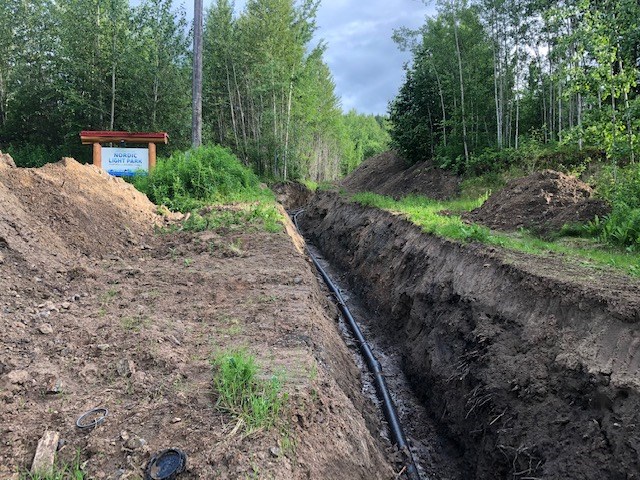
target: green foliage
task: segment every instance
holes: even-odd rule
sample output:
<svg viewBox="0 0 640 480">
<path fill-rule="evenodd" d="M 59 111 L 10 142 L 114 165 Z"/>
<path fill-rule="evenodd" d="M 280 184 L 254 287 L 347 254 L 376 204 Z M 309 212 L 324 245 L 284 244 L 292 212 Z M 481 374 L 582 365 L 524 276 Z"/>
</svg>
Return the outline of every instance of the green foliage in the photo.
<svg viewBox="0 0 640 480">
<path fill-rule="evenodd" d="M 172 0 L 143 0 L 133 7 L 125 0 L 70 0 L 63 2 L 40 0 L 29 2 L 7 0 L 2 3 L 0 13 L 0 148 L 5 151 L 8 147 L 23 154 L 25 165 L 34 166 L 66 156 L 89 162 L 92 149 L 79 143 L 78 134 L 83 129 L 95 130 L 168 131 L 172 140 L 170 148 L 184 148 L 188 143 L 190 115 L 190 77 L 189 44 L 184 10 L 174 10 Z"/>
<path fill-rule="evenodd" d="M 80 464 L 79 452 L 72 463 L 64 465 L 60 467 L 55 467 L 51 472 L 45 473 L 37 473 L 25 472 L 20 475 L 20 480 L 83 480 L 86 478 Z"/>
<path fill-rule="evenodd" d="M 612 210 L 610 214 L 601 219 L 597 218 L 588 224 L 587 231 L 593 235 L 597 235 L 601 240 L 610 244 L 625 248 L 629 251 L 640 252 L 640 164 L 632 164 L 624 168 L 608 167 L 602 172 L 598 187 L 598 193 L 612 205 Z"/>
<path fill-rule="evenodd" d="M 486 200 L 487 196 L 476 199 L 442 202 L 422 197 L 410 196 L 397 201 L 391 198 L 371 193 L 358 193 L 353 198 L 356 202 L 365 205 L 405 214 L 409 220 L 419 226 L 426 232 L 438 236 L 465 242 L 474 241 L 507 249 L 535 255 L 548 255 L 552 253 L 564 255 L 592 268 L 600 268 L 604 266 L 614 267 L 632 275 L 640 276 L 640 255 L 632 252 L 624 253 L 614 249 L 606 249 L 592 240 L 586 239 L 581 243 L 576 244 L 564 238 L 560 238 L 555 241 L 542 240 L 524 231 L 513 233 L 505 233 L 490 231 L 484 227 L 462 221 L 459 214 L 478 207 Z M 576 232 L 575 227 L 568 227 L 564 234 Z"/>
<path fill-rule="evenodd" d="M 392 211 L 399 211 L 406 214 L 414 222 L 420 226 L 425 232 L 448 238 L 464 241 L 485 241 L 488 237 L 490 232 L 487 228 L 477 225 L 464 223 L 458 213 L 477 208 L 485 201 L 486 197 L 470 200 L 460 200 L 449 202 L 443 202 L 430 199 L 426 197 L 411 195 L 397 201 L 392 198 L 368 192 L 354 194 L 353 199 L 360 204 Z M 439 213 L 443 211 L 447 211 L 446 216 Z"/>
<path fill-rule="evenodd" d="M 366 159 L 383 152 L 389 150 L 390 136 L 385 126 L 386 119 L 372 115 L 359 114 L 354 110 L 352 110 L 342 117 L 346 131 L 347 138 L 341 160 L 341 171 L 342 175 L 347 175 L 356 168 Z"/>
<path fill-rule="evenodd" d="M 49 148 L 36 144 L 24 144 L 26 145 L 16 147 L 9 145 L 4 152 L 10 154 L 18 167 L 40 167 L 49 162 L 60 160 L 63 156 L 63 148 Z"/>
<path fill-rule="evenodd" d="M 283 228 L 283 218 L 273 203 L 263 203 L 240 204 L 202 209 L 202 211 L 192 211 L 188 219 L 180 225 L 180 230 L 198 232 L 208 230 L 240 230 L 245 231 L 253 229 L 258 230 L 264 230 L 271 233 L 281 232 Z"/>
<path fill-rule="evenodd" d="M 400 30 L 394 34 L 400 49 L 411 49 L 413 61 L 406 68 L 406 79 L 390 108 L 393 144 L 411 163 L 434 158 L 437 165 L 460 174 L 477 175 L 504 170 L 514 166 L 526 172 L 545 167 L 580 173 L 591 160 L 605 159 L 623 164 L 640 156 L 640 66 L 638 59 L 640 4 L 635 0 L 542 2 L 533 0 L 511 2 L 488 0 L 438 2 L 438 10 L 418 31 Z"/>
<path fill-rule="evenodd" d="M 243 421 L 249 431 L 265 428 L 270 428 L 277 424 L 280 415 L 288 400 L 288 395 L 282 392 L 282 376 L 274 375 L 265 381 L 259 377 L 259 369 L 254 356 L 239 348 L 218 353 L 211 362 L 214 369 L 213 381 L 215 389 L 218 395 L 217 406 L 224 411 L 228 412 L 237 418 Z"/>
<path fill-rule="evenodd" d="M 154 171 L 148 176 L 135 176 L 133 182 L 136 187 L 148 195 L 151 201 L 159 205 L 163 204 L 173 210 L 186 212 L 209 204 L 263 201 L 273 200 L 273 194 L 267 189 L 262 188 L 256 175 L 249 169 L 243 166 L 229 150 L 219 146 L 207 146 L 185 152 L 178 152 L 166 159 L 160 159 Z"/>
</svg>

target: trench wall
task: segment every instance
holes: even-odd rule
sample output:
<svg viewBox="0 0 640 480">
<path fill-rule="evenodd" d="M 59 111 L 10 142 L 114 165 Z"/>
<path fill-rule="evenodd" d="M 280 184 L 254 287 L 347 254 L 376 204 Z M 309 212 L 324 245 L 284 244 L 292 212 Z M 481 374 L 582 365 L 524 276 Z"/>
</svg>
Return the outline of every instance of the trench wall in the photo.
<svg viewBox="0 0 640 480">
<path fill-rule="evenodd" d="M 640 335 L 639 328 L 640 296 L 637 284 L 613 288 L 583 268 L 560 276 L 556 270 L 560 261 L 512 254 L 477 244 L 464 245 L 422 233 L 420 229 L 397 215 L 348 202 L 334 193 L 321 193 L 316 195 L 300 219 L 304 233 L 332 263 L 347 272 L 351 287 L 385 320 L 374 326 L 376 334 L 389 336 L 404 353 L 404 370 L 444 434 L 454 440 L 465 453 L 465 478 L 488 479 L 640 479 Z"/>
</svg>

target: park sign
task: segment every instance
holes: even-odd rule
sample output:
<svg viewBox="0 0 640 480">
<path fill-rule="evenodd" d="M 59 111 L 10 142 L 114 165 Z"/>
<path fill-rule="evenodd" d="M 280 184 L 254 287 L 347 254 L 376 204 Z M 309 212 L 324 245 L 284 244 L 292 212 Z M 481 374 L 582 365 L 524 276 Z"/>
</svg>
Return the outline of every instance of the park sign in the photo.
<svg viewBox="0 0 640 480">
<path fill-rule="evenodd" d="M 105 131 L 82 131 L 80 135 L 82 144 L 93 144 L 93 164 L 97 167 L 103 169 L 113 176 L 130 176 L 140 172 L 149 172 L 156 166 L 156 143 L 168 144 L 168 136 L 167 132 L 148 133 L 138 132 L 140 133 Z M 133 148 L 125 147 L 125 144 L 147 144 L 149 148 Z M 102 147 L 103 143 L 120 145 L 120 147 Z"/>
<path fill-rule="evenodd" d="M 102 147 L 102 168 L 113 176 L 132 176 L 138 173 L 148 173 L 149 167 L 149 152 L 148 148 L 112 148 Z"/>
</svg>

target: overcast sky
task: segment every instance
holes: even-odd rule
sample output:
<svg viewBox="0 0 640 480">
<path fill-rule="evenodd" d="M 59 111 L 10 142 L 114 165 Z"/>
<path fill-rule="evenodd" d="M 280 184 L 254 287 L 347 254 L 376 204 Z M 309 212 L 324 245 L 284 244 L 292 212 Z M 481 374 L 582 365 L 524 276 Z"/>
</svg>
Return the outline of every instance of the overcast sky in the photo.
<svg viewBox="0 0 640 480">
<path fill-rule="evenodd" d="M 391 38 L 394 29 L 403 26 L 415 29 L 424 23 L 425 15 L 435 9 L 431 6 L 427 7 L 419 0 L 322 0 L 318 13 L 317 22 L 316 43 L 323 38 L 327 43 L 326 60 L 333 74 L 337 89 L 337 95 L 341 98 L 343 110 L 347 111 L 353 108 L 362 113 L 386 114 L 388 102 L 395 96 L 403 80 L 404 73 L 402 67 L 409 58 L 408 54 L 399 51 Z M 184 1 L 189 20 L 193 18 L 193 1 L 188 0 Z M 236 0 L 236 10 L 243 10 L 246 0 Z M 213 0 L 204 0 L 205 12 Z"/>
</svg>

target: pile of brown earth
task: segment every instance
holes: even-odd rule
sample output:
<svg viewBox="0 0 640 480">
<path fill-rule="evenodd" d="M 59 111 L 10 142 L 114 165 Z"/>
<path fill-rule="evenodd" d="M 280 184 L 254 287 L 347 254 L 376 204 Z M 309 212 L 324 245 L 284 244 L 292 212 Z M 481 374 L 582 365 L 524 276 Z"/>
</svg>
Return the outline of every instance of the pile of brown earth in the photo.
<svg viewBox="0 0 640 480">
<path fill-rule="evenodd" d="M 155 212 L 159 209 L 131 185 L 91 165 L 83 165 L 70 158 L 35 169 L 17 168 L 9 155 L 2 155 L 0 162 L 0 241 L 32 264 L 53 257 L 59 262 L 67 263 L 75 260 L 79 255 L 100 258 L 110 255 L 117 255 L 142 241 L 145 235 L 152 233 L 154 226 L 162 224 L 164 219 Z"/>
<path fill-rule="evenodd" d="M 178 479 L 249 478 L 396 478 L 393 453 L 378 432 L 385 431 L 372 404 L 363 396 L 359 370 L 340 335 L 331 310 L 301 249 L 286 232 L 270 233 L 253 228 L 224 227 L 199 233 L 167 229 L 160 235 L 153 230 L 167 221 L 154 204 L 128 184 L 97 169 L 69 159 L 37 169 L 16 168 L 9 156 L 0 156 L 0 430 L 0 479 L 25 479 L 39 441 L 47 430 L 59 434 L 57 461 L 70 464 L 78 454 L 87 479 L 142 479 L 146 465 L 153 453 L 176 446 L 188 455 L 187 470 Z M 214 354 L 242 346 L 256 358 L 264 377 L 284 371 L 284 391 L 290 396 L 275 428 L 248 433 L 245 425 L 217 407 L 211 359 Z M 107 407 L 110 413 L 102 425 L 88 431 L 75 428 L 77 416 L 95 407 Z"/>
<path fill-rule="evenodd" d="M 477 222 L 494 229 L 510 231 L 525 228 L 544 235 L 559 230 L 566 224 L 585 223 L 597 216 L 601 217 L 609 213 L 610 209 L 604 201 L 592 198 L 593 189 L 577 178 L 553 170 L 544 170 L 509 182 L 505 188 L 494 194 L 480 207 L 465 216 L 467 220 Z"/>
<path fill-rule="evenodd" d="M 448 199 L 456 196 L 459 188 L 459 178 L 436 167 L 430 162 L 420 162 L 411 166 L 394 151 L 389 151 L 365 160 L 360 166 L 344 179 L 342 185 L 348 192 L 370 192 L 400 198 L 410 194 L 417 194 L 436 199 Z"/>
</svg>

